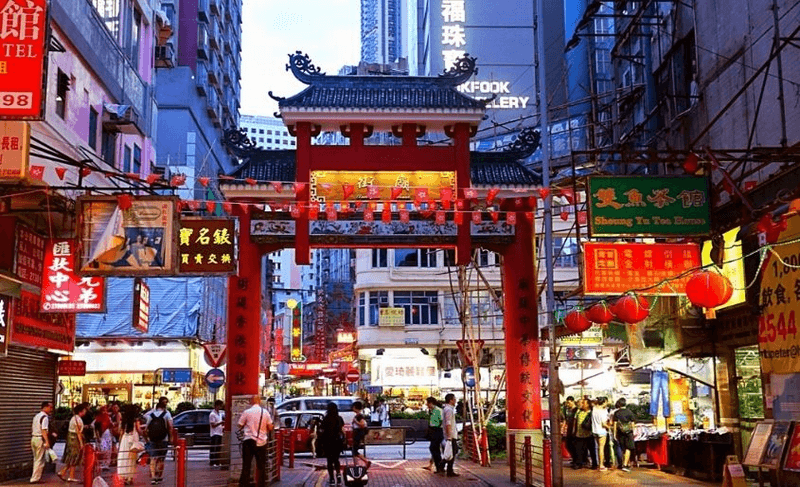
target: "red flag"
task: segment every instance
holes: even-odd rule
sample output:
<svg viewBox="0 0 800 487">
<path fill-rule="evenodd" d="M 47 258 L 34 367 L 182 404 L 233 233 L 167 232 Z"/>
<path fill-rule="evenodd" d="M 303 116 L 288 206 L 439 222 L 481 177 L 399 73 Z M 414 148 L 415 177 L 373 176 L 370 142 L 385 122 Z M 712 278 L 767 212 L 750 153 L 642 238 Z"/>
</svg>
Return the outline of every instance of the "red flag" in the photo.
<svg viewBox="0 0 800 487">
<path fill-rule="evenodd" d="M 399 211 L 400 221 L 403 223 L 409 223 L 410 219 L 410 215 L 408 210 L 406 209 L 402 209 Z"/>
<path fill-rule="evenodd" d="M 152 185 L 153 184 L 158 180 L 160 179 L 160 176 L 157 174 L 152 174 L 152 173 L 147 176 L 146 181 L 147 183 Z"/>
<path fill-rule="evenodd" d="M 455 211 L 454 214 L 453 219 L 454 223 L 458 225 L 462 225 L 464 221 L 464 213 L 460 211 Z"/>
<path fill-rule="evenodd" d="M 500 190 L 496 188 L 492 188 L 488 190 L 486 200 L 488 205 L 491 205 L 499 193 Z"/>
<path fill-rule="evenodd" d="M 548 188 L 541 188 L 537 191 L 539 192 L 539 197 L 542 199 L 546 199 L 550 194 L 550 189 Z"/>
<path fill-rule="evenodd" d="M 66 168 L 62 167 L 56 167 L 55 170 L 59 179 L 62 180 L 63 180 L 66 172 Z"/>
<path fill-rule="evenodd" d="M 326 216 L 328 221 L 336 221 L 337 219 L 337 213 L 336 209 L 332 206 L 328 206 L 326 209 Z"/>
<path fill-rule="evenodd" d="M 387 203 L 385 203 L 383 209 L 381 218 L 384 223 L 390 223 L 392 219 L 391 210 L 391 206 Z"/>
<path fill-rule="evenodd" d="M 232 214 L 233 210 L 233 204 L 229 202 L 223 202 L 222 205 L 223 210 L 228 214 Z"/>
<path fill-rule="evenodd" d="M 482 216 L 480 211 L 473 211 L 472 214 L 472 222 L 476 224 L 480 224 L 482 221 Z"/>
<path fill-rule="evenodd" d="M 290 207 L 290 211 L 291 217 L 295 219 L 300 218 L 301 214 L 300 208 L 296 205 L 291 205 Z"/>
<path fill-rule="evenodd" d="M 444 225 L 446 222 L 446 215 L 445 211 L 438 210 L 440 211 L 436 211 L 435 222 L 438 225 Z"/>
<path fill-rule="evenodd" d="M 578 224 L 583 225 L 587 224 L 587 212 L 585 211 L 579 211 L 577 221 L 578 219 Z"/>
<path fill-rule="evenodd" d="M 206 201 L 205 204 L 208 213 L 212 214 L 216 208 L 216 202 L 214 201 Z"/>
<path fill-rule="evenodd" d="M 33 179 L 42 180 L 44 171 L 44 166 L 38 165 L 31 165 L 29 170 L 29 174 Z"/>
<path fill-rule="evenodd" d="M 447 201 L 449 202 L 453 200 L 453 191 L 451 187 L 441 187 L 440 190 L 440 199 L 443 201 Z"/>
<path fill-rule="evenodd" d="M 132 206 L 132 199 L 131 195 L 125 194 L 117 195 L 117 200 L 119 208 L 124 211 L 130 209 Z"/>
<path fill-rule="evenodd" d="M 567 221 L 569 218 L 569 212 L 567 211 L 561 211 L 560 214 L 562 221 Z"/>
<path fill-rule="evenodd" d="M 85 168 L 81 168 L 80 173 L 82 177 L 86 177 L 92 173 L 92 171 L 90 168 L 84 167 Z"/>
<path fill-rule="evenodd" d="M 532 212 L 525 212 L 525 216 L 528 221 L 528 222 L 532 224 L 534 220 L 534 213 Z"/>
<path fill-rule="evenodd" d="M 368 198 L 373 199 L 379 198 L 380 194 L 380 188 L 377 186 L 373 185 L 369 185 L 367 188 L 367 194 Z"/>
<path fill-rule="evenodd" d="M 507 212 L 506 215 L 506 222 L 507 224 L 512 226 L 516 225 L 517 221 L 517 216 L 515 212 Z"/>
<path fill-rule="evenodd" d="M 391 194 L 390 199 L 392 200 L 396 200 L 400 195 L 403 191 L 403 187 L 394 186 L 391 190 Z"/>
<path fill-rule="evenodd" d="M 464 195 L 466 199 L 476 199 L 478 195 L 478 193 L 477 189 L 469 188 L 465 189 L 464 190 Z"/>
<path fill-rule="evenodd" d="M 368 222 L 373 222 L 374 220 L 374 213 L 371 205 L 368 204 L 364 211 L 364 220 Z"/>
<path fill-rule="evenodd" d="M 209 177 L 200 177 L 199 176 L 198 181 L 203 187 L 207 187 L 209 183 L 210 179 Z"/>
<path fill-rule="evenodd" d="M 199 202 L 194 200 L 186 200 L 186 205 L 189 209 L 193 211 L 197 211 L 199 208 Z"/>
<path fill-rule="evenodd" d="M 317 220 L 319 216 L 319 209 L 316 205 L 314 206 L 309 207 L 308 212 L 308 216 L 310 220 Z"/>
<path fill-rule="evenodd" d="M 465 201 L 461 199 L 458 199 L 456 202 L 456 208 L 459 210 L 463 210 L 465 207 Z"/>
<path fill-rule="evenodd" d="M 415 199 L 419 201 L 422 201 L 427 200 L 429 194 L 428 189 L 428 188 L 423 187 L 419 187 L 415 189 Z"/>
<path fill-rule="evenodd" d="M 306 188 L 306 183 L 300 182 L 296 182 L 293 184 L 293 188 L 296 198 L 299 194 L 301 192 Z"/>
<path fill-rule="evenodd" d="M 355 189 L 354 185 L 349 183 L 344 183 L 346 184 L 342 184 L 343 198 L 345 200 L 349 199 L 353 194 Z"/>
<path fill-rule="evenodd" d="M 137 181 L 141 180 L 140 175 L 137 173 L 131 172 L 127 172 L 129 173 L 125 173 L 126 177 Z"/>
<path fill-rule="evenodd" d="M 493 223 L 498 223 L 499 219 L 499 212 L 495 211 L 491 211 L 490 214 L 491 220 L 492 218 Z"/>
<path fill-rule="evenodd" d="M 562 188 L 560 191 L 560 195 L 565 198 L 566 198 L 569 203 L 573 204 L 575 200 L 574 197 L 574 193 L 572 188 Z"/>
<path fill-rule="evenodd" d="M 275 181 L 271 181 L 270 183 L 273 188 L 277 193 L 281 193 L 283 188 L 283 184 L 280 182 Z"/>
</svg>

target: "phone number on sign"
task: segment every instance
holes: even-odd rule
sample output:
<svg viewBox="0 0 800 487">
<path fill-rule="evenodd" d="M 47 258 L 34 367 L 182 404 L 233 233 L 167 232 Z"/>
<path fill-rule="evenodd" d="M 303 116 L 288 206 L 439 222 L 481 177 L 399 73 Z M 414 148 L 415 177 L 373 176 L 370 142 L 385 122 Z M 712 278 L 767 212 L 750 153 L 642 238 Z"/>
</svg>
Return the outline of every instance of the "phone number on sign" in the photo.
<svg viewBox="0 0 800 487">
<path fill-rule="evenodd" d="M 8 109 L 26 109 L 32 107 L 32 92 L 0 92 L 0 107 Z"/>
<path fill-rule="evenodd" d="M 777 314 L 772 313 L 759 317 L 759 343 L 773 343 L 779 336 L 785 341 L 789 335 L 796 338 L 797 330 L 794 310 L 787 313 L 781 312 Z"/>
</svg>

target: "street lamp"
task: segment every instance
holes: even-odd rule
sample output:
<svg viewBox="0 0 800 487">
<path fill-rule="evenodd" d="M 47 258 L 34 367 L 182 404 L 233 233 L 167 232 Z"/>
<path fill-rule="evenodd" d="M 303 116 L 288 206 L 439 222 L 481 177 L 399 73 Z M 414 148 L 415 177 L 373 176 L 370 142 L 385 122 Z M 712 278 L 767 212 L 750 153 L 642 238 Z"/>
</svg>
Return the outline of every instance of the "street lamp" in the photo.
<svg viewBox="0 0 800 487">
<path fill-rule="evenodd" d="M 292 298 L 291 298 L 287 300 L 286 305 L 289 309 L 293 309 L 292 310 L 296 308 L 298 304 L 298 302 L 296 299 Z"/>
</svg>

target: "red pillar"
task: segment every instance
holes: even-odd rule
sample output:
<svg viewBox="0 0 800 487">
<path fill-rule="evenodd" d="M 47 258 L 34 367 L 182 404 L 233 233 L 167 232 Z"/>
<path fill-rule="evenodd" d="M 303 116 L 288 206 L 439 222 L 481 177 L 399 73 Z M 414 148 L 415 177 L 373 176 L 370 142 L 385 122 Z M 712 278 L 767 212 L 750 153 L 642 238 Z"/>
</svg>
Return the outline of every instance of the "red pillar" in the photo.
<svg viewBox="0 0 800 487">
<path fill-rule="evenodd" d="M 238 275 L 229 278 L 228 301 L 227 350 L 228 363 L 227 370 L 226 409 L 230 411 L 232 397 L 238 395 L 251 395 L 259 393 L 259 380 L 262 326 L 260 322 L 261 316 L 261 293 L 262 253 L 258 245 L 251 242 L 249 231 L 250 227 L 250 218 L 249 213 L 242 212 L 237 215 L 239 219 L 240 236 L 239 240 Z M 226 428 L 230 427 L 230 415 L 226 415 Z"/>
<path fill-rule="evenodd" d="M 508 431 L 541 429 L 541 406 L 538 328 L 537 318 L 538 310 L 536 295 L 537 277 L 534 272 L 533 225 L 522 212 L 518 212 L 515 241 L 504 251 L 504 276 L 503 285 L 505 297 L 504 323 L 506 339 L 507 403 L 507 419 Z"/>
<path fill-rule="evenodd" d="M 299 265 L 310 265 L 310 251 L 308 206 L 310 198 L 310 186 L 309 188 L 311 165 L 311 136 L 312 128 L 309 122 L 299 122 L 296 127 L 297 148 L 296 153 L 296 181 L 306 183 L 305 187 L 297 193 L 297 204 L 306 207 L 306 211 L 302 211 L 296 220 L 295 241 L 295 262 Z"/>
<path fill-rule="evenodd" d="M 470 130 L 469 124 L 463 123 L 457 123 L 454 128 L 453 138 L 454 144 L 454 153 L 456 172 L 456 184 L 458 191 L 457 198 L 464 200 L 464 189 L 471 187 L 470 162 L 470 152 L 469 148 Z M 472 250 L 471 239 L 471 224 L 469 218 L 464 218 L 464 222 L 458 228 L 456 254 L 456 263 L 459 265 L 466 265 L 470 263 Z"/>
</svg>

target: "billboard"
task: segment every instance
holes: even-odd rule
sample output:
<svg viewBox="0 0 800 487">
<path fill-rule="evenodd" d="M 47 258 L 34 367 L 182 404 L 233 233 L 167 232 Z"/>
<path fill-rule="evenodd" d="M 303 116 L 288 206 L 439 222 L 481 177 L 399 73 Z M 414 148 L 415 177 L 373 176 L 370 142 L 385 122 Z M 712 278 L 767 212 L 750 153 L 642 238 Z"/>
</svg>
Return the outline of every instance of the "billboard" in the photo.
<svg viewBox="0 0 800 487">
<path fill-rule="evenodd" d="M 178 249 L 179 257 L 179 274 L 235 274 L 237 270 L 237 265 L 235 249 L 236 239 L 236 221 L 232 219 L 223 219 L 181 219 L 180 224 Z"/>
<path fill-rule="evenodd" d="M 3 47 L 0 51 L 0 77 L 2 84 L 0 95 L 0 119 L 21 120 L 25 119 L 40 120 L 44 118 L 46 83 L 46 63 L 49 32 L 47 20 L 48 0 L 4 0 L 0 5 L 0 39 Z"/>
<path fill-rule="evenodd" d="M 0 123 L 0 181 L 7 180 L 17 180 L 25 177 L 29 161 L 30 126 L 27 122 L 4 121 Z"/>
<path fill-rule="evenodd" d="M 19 298 L 14 298 L 14 305 L 11 323 L 11 343 L 28 347 L 54 349 L 68 352 L 72 352 L 74 348 L 76 314 L 66 313 L 50 313 L 46 314 L 40 312 L 40 296 L 22 289 Z"/>
<path fill-rule="evenodd" d="M 176 207 L 177 199 L 173 197 L 130 197 L 122 209 L 116 197 L 79 197 L 78 202 L 79 228 L 79 274 L 84 275 L 138 276 L 145 275 L 174 275 L 177 261 L 176 255 L 175 234 L 178 227 Z"/>
<path fill-rule="evenodd" d="M 105 312 L 105 281 L 103 277 L 89 276 L 80 277 L 75 272 L 75 263 L 77 252 L 77 245 L 74 239 L 49 239 L 46 244 L 42 285 L 41 311 L 46 313 L 57 312 L 73 313 L 78 312 Z"/>
</svg>

